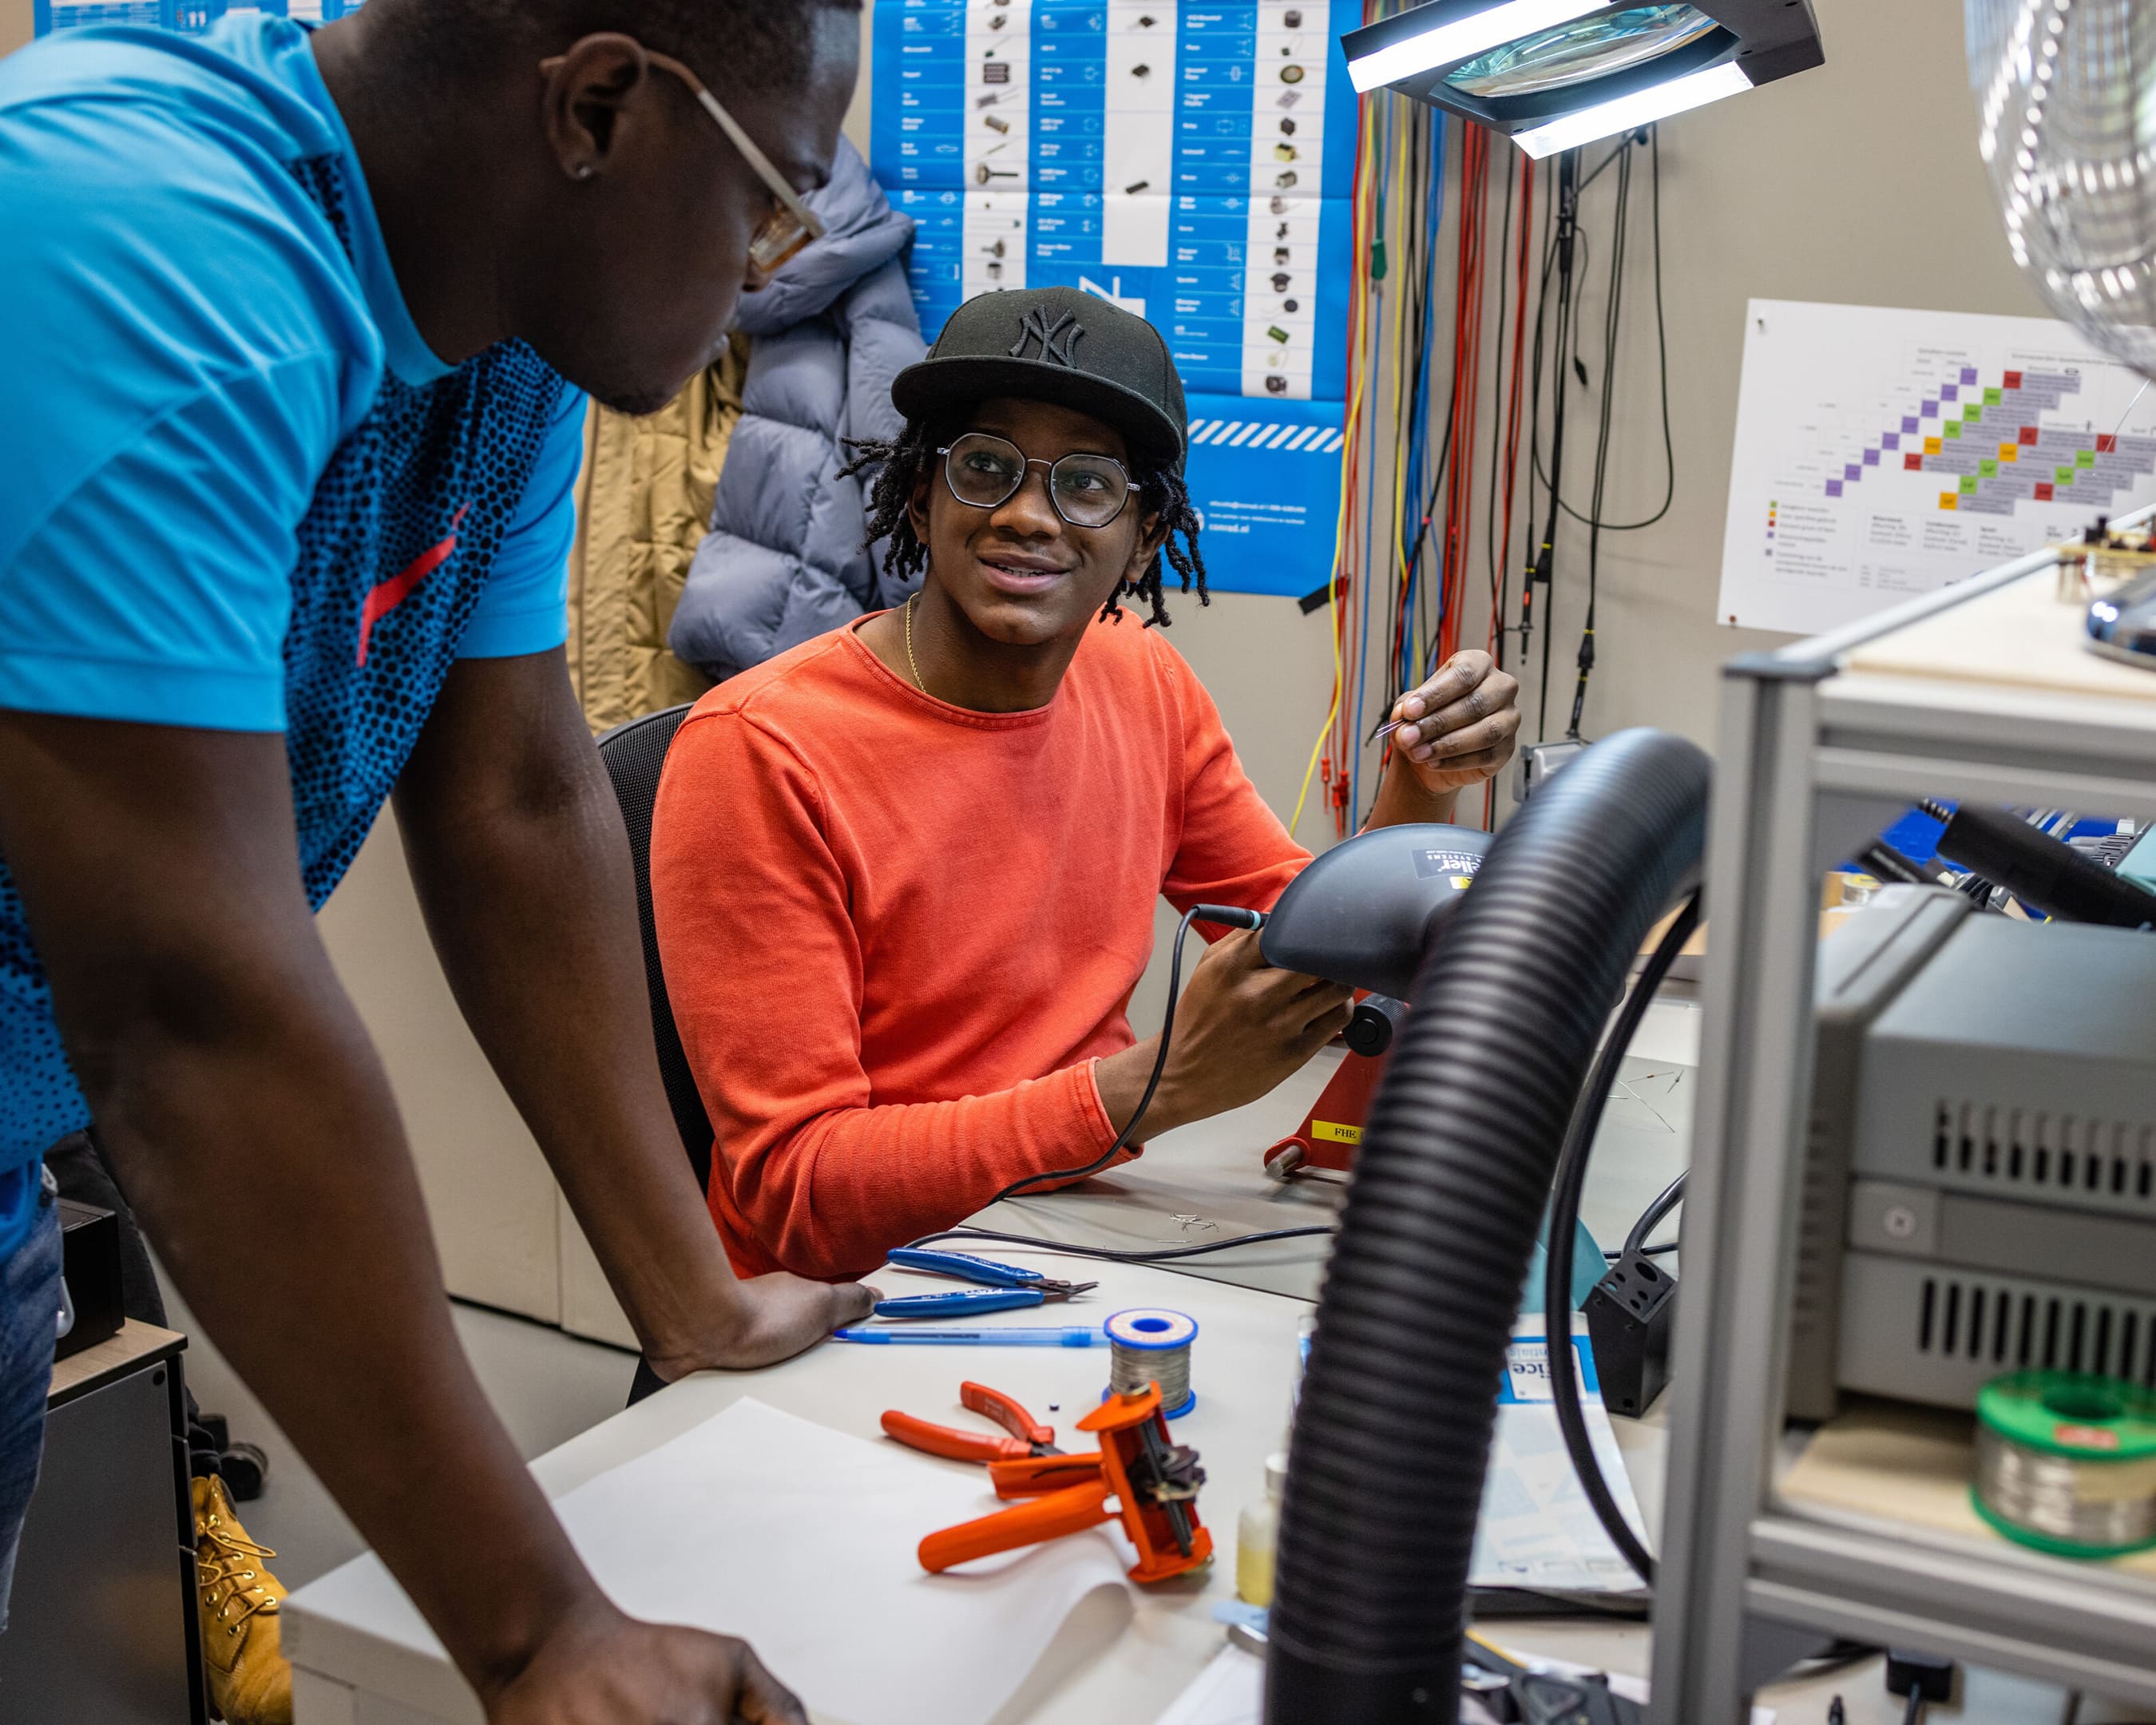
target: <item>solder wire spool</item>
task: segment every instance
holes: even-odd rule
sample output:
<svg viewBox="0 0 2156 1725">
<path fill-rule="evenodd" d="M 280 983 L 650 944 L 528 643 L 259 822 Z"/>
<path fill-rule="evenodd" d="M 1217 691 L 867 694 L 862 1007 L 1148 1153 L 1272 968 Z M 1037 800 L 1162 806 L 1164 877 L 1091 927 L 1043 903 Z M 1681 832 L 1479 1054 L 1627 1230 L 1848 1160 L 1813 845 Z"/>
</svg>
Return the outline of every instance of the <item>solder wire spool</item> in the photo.
<svg viewBox="0 0 2156 1725">
<path fill-rule="evenodd" d="M 1178 1418 L 1194 1407 L 1196 1398 L 1191 1385 L 1191 1351 L 1199 1327 L 1187 1314 L 1163 1308 L 1134 1308 L 1115 1313 L 1103 1326 L 1111 1347 L 1111 1378 L 1106 1394 L 1141 1394 L 1150 1383 L 1158 1384 L 1163 1414 L 1168 1419 Z"/>
<path fill-rule="evenodd" d="M 2004 1536 L 2051 1554 L 2085 1558 L 2110 1558 L 2156 1547 L 2156 1394 L 2107 1376 L 2033 1370 L 1994 1379 L 1978 1397 L 1978 1466 L 1972 1501 L 1981 1517 Z"/>
</svg>

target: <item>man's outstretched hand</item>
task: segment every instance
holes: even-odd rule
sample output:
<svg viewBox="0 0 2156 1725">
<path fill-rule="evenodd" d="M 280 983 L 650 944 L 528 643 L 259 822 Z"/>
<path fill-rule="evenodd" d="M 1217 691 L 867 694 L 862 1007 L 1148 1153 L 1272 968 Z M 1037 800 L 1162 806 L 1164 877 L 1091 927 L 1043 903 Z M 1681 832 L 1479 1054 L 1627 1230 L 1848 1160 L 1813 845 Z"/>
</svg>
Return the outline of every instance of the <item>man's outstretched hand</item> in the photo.
<svg viewBox="0 0 2156 1725">
<path fill-rule="evenodd" d="M 755 1277 L 732 1285 L 730 1308 L 695 1351 L 649 1357 L 654 1371 L 670 1383 L 698 1370 L 752 1368 L 776 1363 L 805 1351 L 839 1327 L 866 1318 L 879 1296 L 875 1289 L 859 1284 L 827 1284 L 781 1272 Z"/>
<path fill-rule="evenodd" d="M 698 1630 L 643 1623 L 601 1604 L 559 1628 L 487 1707 L 490 1725 L 807 1725 L 807 1714 L 797 1697 L 764 1668 L 746 1641 Z"/>
</svg>

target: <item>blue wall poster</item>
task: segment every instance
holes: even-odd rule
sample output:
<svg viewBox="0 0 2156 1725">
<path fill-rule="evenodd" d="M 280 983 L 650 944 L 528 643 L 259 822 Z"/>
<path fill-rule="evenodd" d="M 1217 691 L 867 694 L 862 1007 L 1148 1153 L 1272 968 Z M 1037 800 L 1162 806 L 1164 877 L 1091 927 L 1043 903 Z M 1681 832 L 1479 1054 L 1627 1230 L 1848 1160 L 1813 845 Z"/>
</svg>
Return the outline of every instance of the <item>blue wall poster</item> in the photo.
<svg viewBox="0 0 2156 1725">
<path fill-rule="evenodd" d="M 363 0 L 258 0 L 253 4 L 234 4 L 227 0 L 33 0 L 33 33 L 40 37 L 54 30 L 101 25 L 125 25 L 176 30 L 192 34 L 204 32 L 228 13 L 258 12 L 314 23 L 328 22 L 359 10 Z"/>
<path fill-rule="evenodd" d="M 1356 106 L 1337 37 L 1362 23 L 1360 0 L 1194 4 L 1190 0 L 875 0 L 870 167 L 896 205 L 917 222 L 909 271 L 925 334 L 932 340 L 963 300 L 995 290 L 1060 284 L 1100 295 L 1148 318 L 1167 337 L 1188 391 L 1192 438 L 1188 475 L 1213 584 L 1224 590 L 1302 594 L 1328 582 L 1337 518 L 1344 406 Z"/>
</svg>

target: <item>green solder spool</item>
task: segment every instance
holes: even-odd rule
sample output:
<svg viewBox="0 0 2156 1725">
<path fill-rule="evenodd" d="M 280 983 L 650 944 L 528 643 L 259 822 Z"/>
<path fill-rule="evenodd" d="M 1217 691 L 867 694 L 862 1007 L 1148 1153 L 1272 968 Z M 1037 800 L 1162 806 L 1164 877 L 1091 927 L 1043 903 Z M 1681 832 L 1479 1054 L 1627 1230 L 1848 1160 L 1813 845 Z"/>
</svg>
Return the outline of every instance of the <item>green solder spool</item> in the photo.
<svg viewBox="0 0 2156 1725">
<path fill-rule="evenodd" d="M 2156 1547 L 2156 1394 L 2105 1376 L 2052 1371 L 2031 1371 L 2003 1376 L 1985 1385 L 1978 1397 L 1978 1464 L 1973 1503 L 1984 1519 L 2006 1538 L 2051 1554 L 2082 1558 L 2107 1558 Z"/>
</svg>

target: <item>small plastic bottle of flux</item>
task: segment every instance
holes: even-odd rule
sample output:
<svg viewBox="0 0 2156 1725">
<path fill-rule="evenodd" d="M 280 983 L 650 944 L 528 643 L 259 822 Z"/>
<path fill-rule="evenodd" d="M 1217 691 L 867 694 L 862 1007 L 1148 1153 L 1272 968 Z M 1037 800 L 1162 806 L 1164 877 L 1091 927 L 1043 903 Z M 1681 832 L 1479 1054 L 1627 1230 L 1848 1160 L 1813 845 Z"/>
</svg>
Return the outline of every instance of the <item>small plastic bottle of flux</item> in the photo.
<svg viewBox="0 0 2156 1725">
<path fill-rule="evenodd" d="M 1288 1462 L 1287 1455 L 1282 1452 L 1267 1458 L 1265 1497 L 1245 1507 L 1238 1521 L 1237 1589 L 1241 1599 L 1252 1606 L 1269 1608 L 1274 1592 L 1276 1550 L 1281 1506 Z"/>
</svg>

